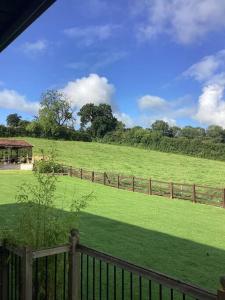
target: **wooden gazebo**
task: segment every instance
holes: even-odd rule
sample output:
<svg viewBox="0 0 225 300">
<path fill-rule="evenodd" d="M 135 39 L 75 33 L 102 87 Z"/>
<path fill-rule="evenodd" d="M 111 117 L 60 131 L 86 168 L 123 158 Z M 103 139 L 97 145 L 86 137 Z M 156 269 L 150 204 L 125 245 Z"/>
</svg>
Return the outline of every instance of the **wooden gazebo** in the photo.
<svg viewBox="0 0 225 300">
<path fill-rule="evenodd" d="M 23 140 L 2 139 L 0 139 L 0 161 L 3 163 L 9 163 L 7 164 L 14 163 L 31 163 L 32 161 L 32 150 L 33 146 L 27 142 Z"/>
</svg>

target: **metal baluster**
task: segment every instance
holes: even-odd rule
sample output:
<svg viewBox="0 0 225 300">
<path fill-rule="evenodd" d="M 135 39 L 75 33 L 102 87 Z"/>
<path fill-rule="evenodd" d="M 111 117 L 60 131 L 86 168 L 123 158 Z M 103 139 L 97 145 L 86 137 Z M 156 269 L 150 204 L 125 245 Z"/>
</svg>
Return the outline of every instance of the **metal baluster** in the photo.
<svg viewBox="0 0 225 300">
<path fill-rule="evenodd" d="M 10 287 L 11 285 L 10 292 L 10 298 L 13 299 L 13 260 L 14 256 L 11 252 L 10 259 L 10 272 L 11 270 L 10 275 Z"/>
<path fill-rule="evenodd" d="M 106 292 L 107 300 L 109 300 L 109 265 L 107 262 L 106 269 L 106 290 L 107 288 Z"/>
<path fill-rule="evenodd" d="M 162 300 L 162 285 L 160 283 L 159 288 L 159 299 Z"/>
<path fill-rule="evenodd" d="M 67 299 L 66 298 L 66 253 L 64 253 L 63 258 L 63 300 Z"/>
<path fill-rule="evenodd" d="M 142 300 L 142 278 L 143 277 L 139 276 L 139 300 Z"/>
<path fill-rule="evenodd" d="M 38 270 L 39 272 L 38 267 L 38 260 L 36 257 L 35 264 L 35 299 L 38 300 L 39 283 L 38 276 Z"/>
<path fill-rule="evenodd" d="M 153 299 L 152 298 L 152 283 L 150 279 L 149 281 L 148 290 L 149 296 L 149 300 Z"/>
<path fill-rule="evenodd" d="M 114 300 L 116 300 L 117 296 L 116 298 L 117 294 L 116 296 L 117 291 L 116 286 L 117 281 L 116 274 L 116 266 L 114 266 Z"/>
<path fill-rule="evenodd" d="M 18 288 L 19 293 L 18 300 L 21 300 L 21 286 L 22 288 L 21 279 L 21 275 L 20 277 L 21 271 L 21 257 L 19 257 L 19 270 L 18 274 L 19 278 L 18 282 L 19 284 L 19 290 Z"/>
<path fill-rule="evenodd" d="M 55 255 L 54 264 L 54 269 L 55 273 L 54 280 L 54 299 L 57 300 L 57 255 Z"/>
<path fill-rule="evenodd" d="M 171 296 L 170 295 L 171 300 L 175 299 L 174 298 L 174 293 L 172 288 L 170 291 L 171 292 L 170 294 Z"/>
<path fill-rule="evenodd" d="M 133 275 L 134 274 L 130 273 L 130 300 L 133 300 Z"/>
<path fill-rule="evenodd" d="M 14 299 L 16 300 L 17 298 L 17 271 L 18 273 L 17 268 L 17 255 L 15 255 L 14 266 L 14 271 L 15 269 L 14 276 Z"/>
<path fill-rule="evenodd" d="M 81 287 L 80 285 L 81 291 L 81 300 L 83 300 L 83 253 L 81 253 L 81 282 L 80 280 Z"/>
<path fill-rule="evenodd" d="M 48 300 L 48 258 L 46 255 L 45 260 L 45 299 Z"/>
<path fill-rule="evenodd" d="M 124 300 L 124 269 L 122 269 L 122 300 Z"/>
<path fill-rule="evenodd" d="M 93 256 L 93 300 L 95 300 L 95 259 Z"/>
<path fill-rule="evenodd" d="M 87 254 L 87 259 L 86 264 L 87 262 L 86 270 L 87 268 L 86 272 L 87 270 L 86 279 L 86 299 L 89 299 L 89 283 L 88 285 L 89 281 L 89 257 Z"/>
<path fill-rule="evenodd" d="M 102 262 L 100 259 L 99 266 L 99 299 L 101 300 L 102 298 Z"/>
</svg>

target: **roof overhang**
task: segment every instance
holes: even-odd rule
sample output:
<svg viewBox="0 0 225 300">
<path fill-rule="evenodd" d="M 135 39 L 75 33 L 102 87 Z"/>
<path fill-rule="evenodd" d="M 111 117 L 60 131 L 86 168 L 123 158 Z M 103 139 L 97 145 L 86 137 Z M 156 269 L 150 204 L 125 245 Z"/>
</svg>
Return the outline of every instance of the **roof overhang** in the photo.
<svg viewBox="0 0 225 300">
<path fill-rule="evenodd" d="M 15 149 L 20 148 L 31 148 L 34 146 L 32 145 L 27 142 L 23 140 L 19 140 L 5 139 L 0 139 L 0 149 L 13 148 Z"/>
<path fill-rule="evenodd" d="M 0 53 L 4 49 L 19 35 L 32 23 L 46 10 L 57 0 L 0 0 Z"/>
</svg>

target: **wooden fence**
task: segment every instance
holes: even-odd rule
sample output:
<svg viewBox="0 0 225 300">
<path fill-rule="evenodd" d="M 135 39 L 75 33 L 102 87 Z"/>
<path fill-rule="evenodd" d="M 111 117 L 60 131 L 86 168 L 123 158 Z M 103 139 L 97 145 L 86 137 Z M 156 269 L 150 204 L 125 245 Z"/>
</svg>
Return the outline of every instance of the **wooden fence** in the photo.
<svg viewBox="0 0 225 300">
<path fill-rule="evenodd" d="M 158 272 L 135 265 L 126 261 L 95 250 L 80 244 L 79 241 L 79 233 L 73 229 L 70 236 L 69 243 L 58 247 L 33 251 L 31 248 L 17 248 L 9 247 L 4 242 L 0 248 L 0 300 L 58 300 L 86 300 L 90 299 L 107 300 L 112 299 L 133 300 L 137 299 L 142 300 L 148 299 L 157 300 L 192 300 L 196 299 L 201 300 L 225 300 L 225 290 L 224 279 L 221 280 L 222 288 L 216 293 L 210 292 L 200 287 L 192 285 Z"/>
<path fill-rule="evenodd" d="M 62 174 L 80 178 L 81 179 L 89 180 L 93 182 L 103 184 L 112 187 L 120 189 L 128 190 L 134 192 L 138 192 L 150 195 L 155 195 L 191 201 L 195 203 L 201 203 L 225 208 L 225 188 L 216 188 L 202 185 L 194 184 L 185 184 L 155 180 L 150 178 L 149 179 L 132 176 L 115 174 L 110 172 L 106 172 L 92 171 L 81 168 L 77 168 L 65 166 L 63 166 L 63 172 Z"/>
</svg>

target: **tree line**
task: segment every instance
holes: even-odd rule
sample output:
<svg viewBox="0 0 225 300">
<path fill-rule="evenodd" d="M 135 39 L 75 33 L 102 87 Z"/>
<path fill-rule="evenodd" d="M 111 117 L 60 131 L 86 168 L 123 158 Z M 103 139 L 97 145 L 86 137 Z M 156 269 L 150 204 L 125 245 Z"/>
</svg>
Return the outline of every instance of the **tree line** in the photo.
<svg viewBox="0 0 225 300">
<path fill-rule="evenodd" d="M 31 121 L 23 120 L 17 113 L 9 114 L 6 120 L 6 125 L 0 125 L 0 137 L 25 136 L 53 139 L 74 140 L 79 141 L 97 141 L 107 143 L 112 143 L 139 146 L 155 150 L 169 152 L 185 154 L 201 157 L 214 159 L 225 160 L 225 130 L 221 127 L 216 125 L 212 125 L 207 128 L 187 126 L 182 128 L 177 126 L 171 126 L 166 122 L 162 120 L 157 120 L 147 128 L 143 128 L 139 125 L 132 128 L 128 128 L 114 116 L 110 105 L 106 104 L 95 105 L 91 103 L 86 104 L 75 114 L 69 101 L 64 94 L 56 90 L 49 90 L 42 95 L 40 103 L 40 108 L 37 115 Z M 79 129 L 74 128 L 79 119 Z"/>
<path fill-rule="evenodd" d="M 39 137 L 53 139 L 91 141 L 96 138 L 103 138 L 107 133 L 117 129 L 117 128 L 123 124 L 113 116 L 111 105 L 103 104 L 95 105 L 91 103 L 84 105 L 77 114 L 76 116 L 69 101 L 64 94 L 56 90 L 49 90 L 42 95 L 40 103 L 40 107 L 37 116 L 34 116 L 32 121 L 23 120 L 22 117 L 15 113 L 8 115 L 6 119 L 6 125 L 0 125 L 0 136 L 4 137 L 17 136 L 22 136 Z M 80 119 L 79 129 L 75 130 L 76 118 Z"/>
</svg>

